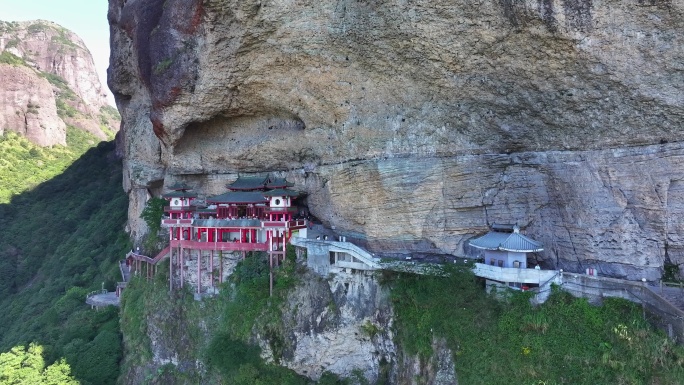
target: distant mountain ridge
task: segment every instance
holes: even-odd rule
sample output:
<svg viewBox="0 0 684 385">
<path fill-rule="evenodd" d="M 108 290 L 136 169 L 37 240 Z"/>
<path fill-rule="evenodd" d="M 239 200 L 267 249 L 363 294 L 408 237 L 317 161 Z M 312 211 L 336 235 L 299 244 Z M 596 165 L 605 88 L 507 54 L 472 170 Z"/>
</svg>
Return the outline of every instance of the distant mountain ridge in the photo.
<svg viewBox="0 0 684 385">
<path fill-rule="evenodd" d="M 116 109 L 107 104 L 105 92 L 96 72 L 92 56 L 82 40 L 76 34 L 53 22 L 42 20 L 14 22 L 0 21 L 0 136 L 7 130 L 18 132 L 34 143 L 43 146 L 49 146 L 57 144 L 66 145 L 66 126 L 72 126 L 88 132 L 102 140 L 111 139 L 118 130 L 120 118 Z"/>
</svg>

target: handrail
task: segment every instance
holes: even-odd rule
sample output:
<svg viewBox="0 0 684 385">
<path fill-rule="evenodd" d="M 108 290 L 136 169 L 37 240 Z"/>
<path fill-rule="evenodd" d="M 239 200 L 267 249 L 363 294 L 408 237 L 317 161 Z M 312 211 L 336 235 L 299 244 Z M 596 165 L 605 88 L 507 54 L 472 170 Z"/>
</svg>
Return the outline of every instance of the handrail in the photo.
<svg viewBox="0 0 684 385">
<path fill-rule="evenodd" d="M 361 260 L 365 263 L 375 268 L 380 268 L 377 258 L 373 257 L 369 252 L 350 242 L 328 241 L 322 241 L 332 246 L 347 250 L 352 252 L 357 258 Z M 321 242 L 320 240 L 316 242 Z"/>
<path fill-rule="evenodd" d="M 166 257 L 169 253 L 171 248 L 172 247 L 168 246 L 161 251 L 158 254 L 152 261 L 153 264 L 156 264 Z"/>
<path fill-rule="evenodd" d="M 290 240 L 290 243 L 296 246 L 301 246 L 305 247 L 306 244 L 316 244 L 328 246 L 329 249 L 333 248 L 342 249 L 340 252 L 346 252 L 366 264 L 375 269 L 381 269 L 379 259 L 374 257 L 366 250 L 350 242 L 344 242 L 325 240 L 315 240 L 307 238 L 293 236 Z"/>
<path fill-rule="evenodd" d="M 89 292 L 86 296 L 86 300 L 96 295 L 102 294 L 106 294 L 109 292 L 105 289 L 100 289 L 102 290 L 96 290 Z"/>
</svg>

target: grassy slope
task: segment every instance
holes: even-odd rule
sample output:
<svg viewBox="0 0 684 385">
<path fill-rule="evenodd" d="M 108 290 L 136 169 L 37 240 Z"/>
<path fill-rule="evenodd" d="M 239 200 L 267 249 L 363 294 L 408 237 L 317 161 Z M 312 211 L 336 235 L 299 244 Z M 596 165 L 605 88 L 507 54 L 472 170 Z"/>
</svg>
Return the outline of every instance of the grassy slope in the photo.
<svg viewBox="0 0 684 385">
<path fill-rule="evenodd" d="M 67 132 L 67 147 L 59 146 L 44 148 L 34 145 L 25 138 L 13 132 L 8 131 L 0 137 L 0 203 L 8 203 L 13 195 L 23 192 L 35 187 L 39 184 L 47 181 L 65 171 L 74 161 L 80 157 L 90 148 L 98 142 L 96 138 L 85 132 L 69 126 Z"/>
<path fill-rule="evenodd" d="M 454 353 L 459 382 L 464 385 L 475 384 L 491 385 L 502 384 L 570 384 L 682 384 L 684 380 L 684 349 L 673 345 L 662 333 L 654 331 L 643 318 L 640 306 L 624 300 L 606 299 L 602 307 L 591 306 L 585 299 L 576 299 L 563 292 L 554 292 L 548 302 L 537 308 L 530 307 L 527 293 L 519 293 L 510 298 L 508 304 L 497 301 L 483 294 L 483 289 L 475 283 L 471 273 L 455 271 L 447 278 L 404 275 L 391 277 L 393 302 L 396 310 L 398 338 L 409 353 L 427 356 L 431 354 L 431 341 L 433 336 L 443 336 Z"/>
<path fill-rule="evenodd" d="M 57 155 L 49 149 L 39 149 L 17 137 L 6 137 L 0 145 L 10 149 L 0 154 L 0 159 L 6 159 L 7 154 L 14 156 L 11 170 L 1 169 L 4 184 L 8 175 L 18 183 L 22 177 L 39 182 L 50 177 L 34 175 L 41 162 L 57 173 L 66 167 L 62 173 L 12 198 L 10 204 L 0 204 L 0 215 L 2 226 L 0 233 L 0 310 L 0 351 L 8 351 L 12 346 L 34 342 L 44 346 L 48 363 L 65 356 L 74 374 L 84 384 L 112 384 L 117 379 L 121 348 L 117 309 L 94 312 L 84 303 L 85 293 L 101 287 L 102 283 L 111 290 L 119 278 L 117 261 L 130 246 L 123 229 L 126 220 L 127 200 L 121 188 L 121 163 L 113 157 L 114 143 L 101 143 L 67 167 L 63 165 L 78 153 L 79 143 L 87 148 L 88 135 L 73 131 L 69 148 L 56 149 Z"/>
</svg>

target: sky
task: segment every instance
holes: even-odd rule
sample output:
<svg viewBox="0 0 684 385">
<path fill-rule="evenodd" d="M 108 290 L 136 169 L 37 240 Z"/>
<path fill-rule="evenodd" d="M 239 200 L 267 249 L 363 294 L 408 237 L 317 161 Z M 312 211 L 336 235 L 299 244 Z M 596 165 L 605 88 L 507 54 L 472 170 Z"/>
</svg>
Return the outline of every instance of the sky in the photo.
<svg viewBox="0 0 684 385">
<path fill-rule="evenodd" d="M 7 21 L 22 21 L 40 19 L 52 21 L 76 33 L 85 43 L 93 57 L 98 74 L 104 87 L 108 94 L 108 100 L 110 104 L 114 105 L 113 97 L 106 84 L 106 71 L 109 60 L 109 28 L 107 18 L 108 0 L 0 0 L 0 20 Z"/>
</svg>

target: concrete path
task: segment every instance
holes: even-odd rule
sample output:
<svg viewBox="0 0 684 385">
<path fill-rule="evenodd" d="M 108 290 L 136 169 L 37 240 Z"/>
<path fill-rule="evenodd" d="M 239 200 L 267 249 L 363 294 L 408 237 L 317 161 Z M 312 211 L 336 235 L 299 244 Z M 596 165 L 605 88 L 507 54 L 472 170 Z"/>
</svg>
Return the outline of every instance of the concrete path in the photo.
<svg viewBox="0 0 684 385">
<path fill-rule="evenodd" d="M 118 297 L 117 297 L 115 292 L 109 292 L 102 294 L 97 294 L 90 296 L 86 299 L 86 303 L 94 307 L 100 307 L 112 305 L 115 306 L 119 306 L 120 302 Z"/>
</svg>

